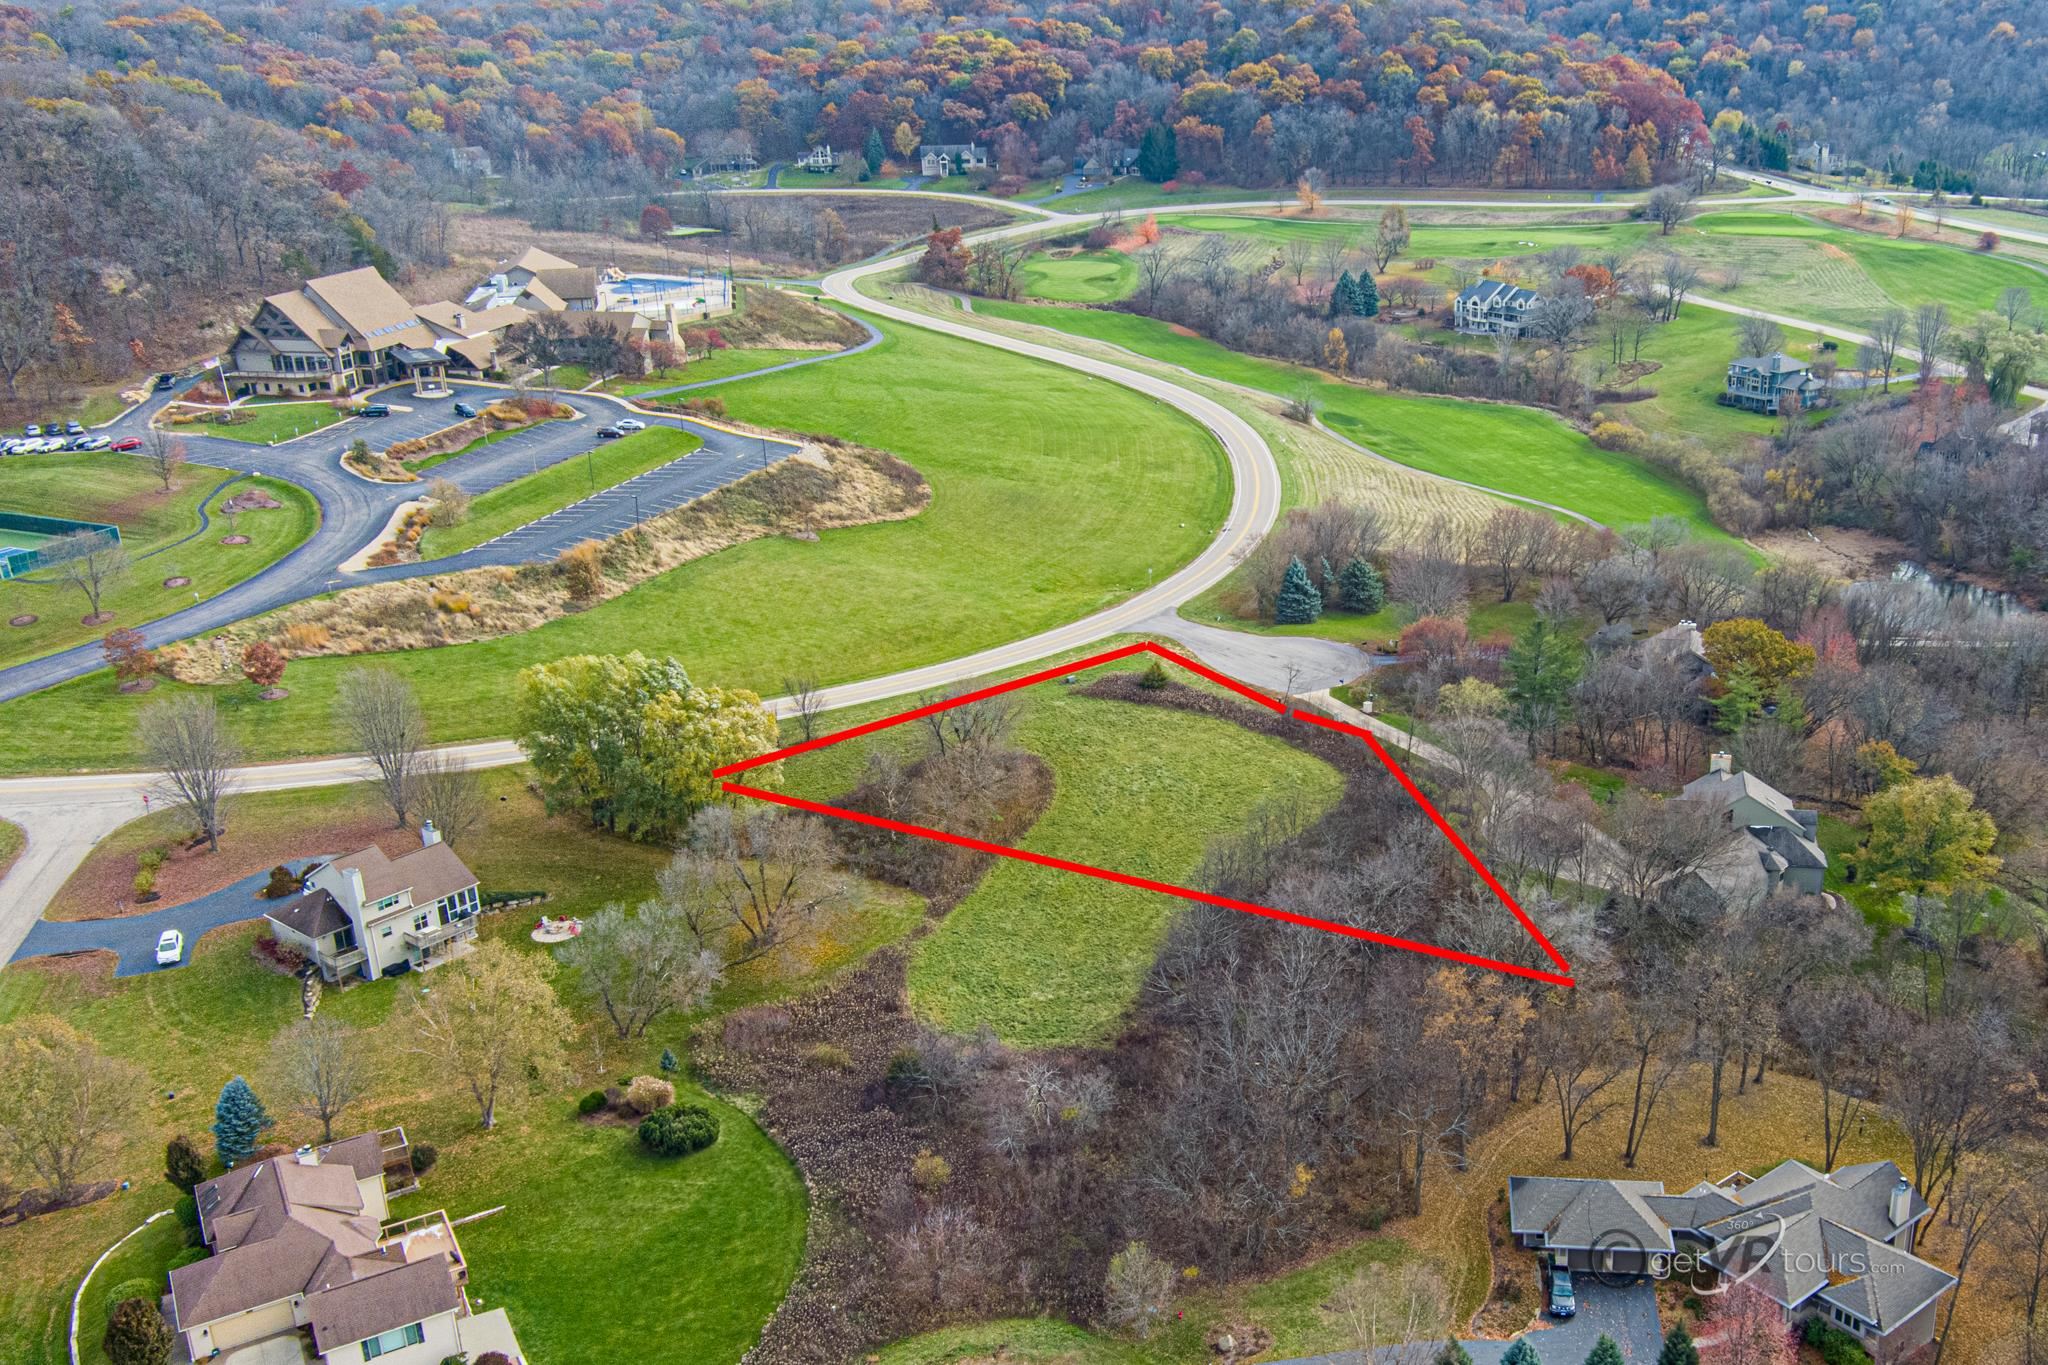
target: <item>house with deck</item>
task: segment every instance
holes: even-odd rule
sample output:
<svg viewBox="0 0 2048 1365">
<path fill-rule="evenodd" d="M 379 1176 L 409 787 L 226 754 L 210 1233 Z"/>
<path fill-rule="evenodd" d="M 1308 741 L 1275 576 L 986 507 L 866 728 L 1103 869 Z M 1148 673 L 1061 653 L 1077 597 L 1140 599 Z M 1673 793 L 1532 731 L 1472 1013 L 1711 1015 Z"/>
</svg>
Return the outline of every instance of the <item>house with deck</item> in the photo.
<svg viewBox="0 0 2048 1365">
<path fill-rule="evenodd" d="M 1454 300 L 1453 321 L 1456 330 L 1467 334 L 1519 336 L 1526 325 L 1530 314 L 1541 298 L 1536 292 L 1502 280 L 1484 279 L 1460 291 Z"/>
<path fill-rule="evenodd" d="M 1916 1229 L 1931 1210 L 1894 1162 L 1868 1162 L 1824 1173 L 1794 1160 L 1753 1178 L 1740 1171 L 1671 1195 L 1656 1181 L 1514 1176 L 1508 1181 L 1508 1225 L 1514 1241 L 1554 1264 L 1603 1277 L 1683 1278 L 1706 1298 L 1738 1281 L 1755 1286 L 1779 1306 L 1789 1327 L 1818 1316 L 1857 1337 L 1880 1365 L 1912 1357 L 1933 1341 L 1939 1303 L 1959 1283 L 1954 1275 L 1913 1254 Z"/>
<path fill-rule="evenodd" d="M 429 821 L 421 830 L 422 847 L 392 859 L 375 845 L 315 866 L 304 878 L 302 894 L 264 916 L 277 940 L 303 954 L 329 983 L 353 976 L 370 979 L 428 969 L 469 953 L 476 937 L 480 900 L 477 879 Z"/>
<path fill-rule="evenodd" d="M 1776 416 L 1790 399 L 1796 399 L 1802 411 L 1823 405 L 1827 398 L 1827 385 L 1813 374 L 1810 366 L 1779 351 L 1769 355 L 1737 358 L 1728 367 L 1724 392 L 1718 399 L 1722 404 Z"/>
<path fill-rule="evenodd" d="M 504 1309 L 475 1313 L 466 1293 L 469 1269 L 453 1225 L 443 1210 L 390 1221 L 389 1199 L 416 1189 L 406 1134 L 398 1127 L 255 1162 L 194 1188 L 205 1258 L 171 1270 L 161 1308 L 187 1360 L 234 1365 L 354 1365 L 378 1359 L 393 1365 L 436 1365 L 454 1356 L 471 1360 L 494 1350 L 523 1365 L 524 1358 Z"/>
</svg>

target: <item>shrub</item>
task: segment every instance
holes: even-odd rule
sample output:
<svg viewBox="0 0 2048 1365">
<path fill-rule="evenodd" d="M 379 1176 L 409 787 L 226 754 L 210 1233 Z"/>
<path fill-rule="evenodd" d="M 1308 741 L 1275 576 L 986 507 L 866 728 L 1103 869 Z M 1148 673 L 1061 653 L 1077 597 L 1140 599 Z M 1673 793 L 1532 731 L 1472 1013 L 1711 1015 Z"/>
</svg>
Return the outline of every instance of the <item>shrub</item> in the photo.
<svg viewBox="0 0 2048 1365">
<path fill-rule="evenodd" d="M 301 879 L 287 865 L 278 865 L 271 870 L 264 889 L 261 894 L 265 899 L 275 899 L 297 895 L 301 889 Z"/>
<path fill-rule="evenodd" d="M 634 1077 L 627 1086 L 626 1093 L 627 1103 L 637 1113 L 645 1115 L 670 1107 L 675 1103 L 675 1089 L 672 1083 L 654 1076 L 643 1075 Z"/>
<path fill-rule="evenodd" d="M 828 1043 L 819 1043 L 805 1050 L 804 1060 L 816 1069 L 842 1071 L 848 1069 L 852 1064 L 851 1054 L 844 1047 Z"/>
<path fill-rule="evenodd" d="M 196 1229 L 201 1225 L 195 1197 L 188 1194 L 174 1203 L 174 1212 L 180 1223 L 188 1229 Z"/>
<path fill-rule="evenodd" d="M 429 516 L 432 525 L 442 527 L 456 526 L 468 519 L 471 507 L 470 495 L 452 480 L 443 477 L 434 479 L 429 483 L 426 494 L 434 503 Z"/>
<path fill-rule="evenodd" d="M 154 893 L 156 882 L 156 873 L 149 868 L 138 868 L 132 883 L 134 893 L 139 900 L 150 897 Z"/>
<path fill-rule="evenodd" d="M 685 400 L 682 407 L 685 412 L 695 415 L 719 418 L 726 417 L 726 406 L 720 397 L 703 397 Z"/>
<path fill-rule="evenodd" d="M 165 1179 L 189 1196 L 197 1185 L 205 1180 L 206 1173 L 204 1160 L 193 1138 L 179 1133 L 166 1144 Z M 196 1225 L 196 1206 L 193 1221 L 190 1225 Z"/>
<path fill-rule="evenodd" d="M 1641 441 L 1641 432 L 1630 424 L 1611 420 L 1598 422 L 1589 435 L 1589 439 L 1598 447 L 1605 450 L 1633 453 L 1639 448 Z"/>
<path fill-rule="evenodd" d="M 166 1365 L 174 1345 L 174 1335 L 156 1305 L 153 1293 L 150 1298 L 131 1298 L 117 1304 L 111 1313 L 102 1344 L 111 1365 Z"/>
<path fill-rule="evenodd" d="M 1816 1317 L 1808 1320 L 1804 1328 L 1804 1342 L 1818 1350 L 1825 1365 L 1870 1365 L 1872 1357 L 1855 1337 L 1820 1318 Z"/>
<path fill-rule="evenodd" d="M 911 1172 L 912 1183 L 921 1191 L 932 1192 L 943 1187 L 951 1179 L 952 1169 L 946 1158 L 927 1149 L 921 1149 L 913 1160 Z"/>
<path fill-rule="evenodd" d="M 211 1254 L 210 1249 L 203 1245 L 192 1245 L 183 1249 L 173 1256 L 166 1266 L 167 1272 L 208 1258 Z"/>
<path fill-rule="evenodd" d="M 705 1106 L 693 1103 L 682 1103 L 657 1110 L 644 1118 L 637 1129 L 640 1142 L 649 1151 L 659 1156 L 679 1157 L 704 1149 L 716 1141 L 719 1133 L 718 1121 Z"/>
<path fill-rule="evenodd" d="M 477 1358 L 473 1365 L 513 1365 L 511 1359 L 502 1352 L 493 1351 L 485 1353 Z"/>
<path fill-rule="evenodd" d="M 291 653 L 300 655 L 317 653 L 325 648 L 332 641 L 332 631 L 327 627 L 315 624 L 301 623 L 286 626 L 283 632 L 284 643 Z"/>
<path fill-rule="evenodd" d="M 438 1149 L 431 1144 L 422 1143 L 411 1147 L 410 1162 L 412 1169 L 416 1175 L 423 1175 L 430 1171 L 438 1162 Z"/>
<path fill-rule="evenodd" d="M 474 603 L 468 594 L 458 591 L 447 591 L 435 589 L 431 597 L 431 603 L 435 610 L 445 613 L 473 615 L 475 611 Z"/>
<path fill-rule="evenodd" d="M 601 1111 L 606 1107 L 608 1102 L 605 1093 L 600 1090 L 587 1093 L 577 1102 L 577 1112 L 582 1115 L 588 1115 Z"/>
<path fill-rule="evenodd" d="M 571 597 L 579 602 L 594 599 L 602 590 L 603 578 L 603 546 L 595 540 L 586 540 L 563 551 L 556 561 L 557 567 L 566 579 Z"/>
</svg>

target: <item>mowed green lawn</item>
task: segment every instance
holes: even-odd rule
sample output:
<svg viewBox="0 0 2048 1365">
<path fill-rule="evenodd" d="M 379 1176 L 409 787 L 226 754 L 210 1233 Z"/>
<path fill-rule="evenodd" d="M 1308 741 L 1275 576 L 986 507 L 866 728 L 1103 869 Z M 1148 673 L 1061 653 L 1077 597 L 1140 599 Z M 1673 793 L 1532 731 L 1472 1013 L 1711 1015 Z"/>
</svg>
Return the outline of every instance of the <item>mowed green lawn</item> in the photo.
<svg viewBox="0 0 2048 1365">
<path fill-rule="evenodd" d="M 587 458 L 575 457 L 481 494 L 472 501 L 468 518 L 458 526 L 431 528 L 421 540 L 421 558 L 432 559 L 457 554 L 699 449 L 703 442 L 695 434 L 658 425 L 611 442 L 597 444 Z"/>
<path fill-rule="evenodd" d="M 1212 839 L 1238 830 L 1255 804 L 1279 792 L 1297 792 L 1326 807 L 1342 793 L 1337 771 L 1294 748 L 1219 719 L 1090 697 L 1049 682 L 1022 691 L 1014 741 L 1050 762 L 1056 782 L 1052 803 L 1020 845 L 1034 851 L 1180 885 L 1192 877 Z M 1086 1045 L 1112 1034 L 1130 1006 L 1178 902 L 1168 896 L 1006 859 L 998 861 L 978 888 L 920 942 L 908 979 L 912 1003 L 921 1016 L 950 1031 L 967 1033 L 986 1023 L 1008 1042 L 1022 1046 Z M 785 764 L 789 789 L 814 797 L 836 796 L 852 786 L 866 745 L 858 740 Z M 877 742 L 919 753 L 922 731 L 906 725 Z M 859 712 L 830 718 L 833 729 L 859 722 Z"/>
<path fill-rule="evenodd" d="M 1113 301 L 1125 297 L 1135 289 L 1138 281 L 1137 268 L 1126 252 L 1102 249 L 1061 257 L 1037 256 L 1026 262 L 1019 274 L 1023 292 L 1030 296 L 1051 301 L 1092 303 Z"/>
<path fill-rule="evenodd" d="M 812 671 L 826 684 L 936 662 L 1069 621 L 1123 599 L 1192 557 L 1218 527 L 1229 503 L 1228 468 L 1213 438 L 1188 418 L 1118 386 L 985 347 L 904 328 L 873 349 L 832 363 L 736 383 L 721 392 L 734 417 L 775 427 L 827 432 L 892 451 L 916 466 L 934 487 L 933 505 L 910 520 L 823 533 L 817 542 L 781 538 L 752 542 L 680 567 L 619 598 L 515 637 L 383 658 L 417 684 L 440 742 L 507 734 L 506 696 L 520 667 L 572 653 L 637 650 L 674 652 L 698 679 L 777 693 L 785 676 Z M 104 672 L 0 707 L 0 768 L 20 772 L 136 763 L 135 698 L 119 696 Z M 361 659 L 300 659 L 286 675 L 291 698 L 265 703 L 245 684 L 211 690 L 249 751 L 270 758 L 341 749 L 333 718 L 337 679 Z"/>
<path fill-rule="evenodd" d="M 193 604 L 195 595 L 212 596 L 260 571 L 303 543 L 318 526 L 318 509 L 312 497 L 297 486 L 267 478 L 242 479 L 213 497 L 214 490 L 235 472 L 195 463 L 180 467 L 167 494 L 153 471 L 133 456 L 100 452 L 14 457 L 0 465 L 0 509 L 118 525 L 132 566 L 128 578 L 105 594 L 101 607 L 115 619 L 93 627 L 81 624 L 91 607 L 82 591 L 62 584 L 51 568 L 0 584 L 0 667 L 15 664 L 100 638 L 113 628 L 137 626 Z M 234 533 L 250 537 L 248 545 L 229 546 L 219 543 L 229 532 L 218 503 L 253 486 L 269 493 L 281 507 L 245 512 L 236 518 Z M 4 624 L 18 615 L 35 615 L 40 619 L 24 628 Z M 212 525 L 199 535 L 201 505 L 207 506 Z M 190 584 L 165 588 L 164 579 L 188 577 Z"/>
<path fill-rule="evenodd" d="M 1162 322 L 1128 314 L 977 301 L 976 311 L 1108 341 L 1213 378 L 1289 397 L 1305 390 L 1316 401 L 1328 426 L 1389 459 L 1437 474 L 1552 503 L 1616 527 L 1665 514 L 1680 516 L 1704 536 L 1719 537 L 1698 495 L 1651 466 L 1626 455 L 1600 450 L 1576 430 L 1541 410 L 1433 397 L 1388 394 L 1331 379 L 1318 371 L 1234 352 L 1204 338 L 1180 334 Z"/>
<path fill-rule="evenodd" d="M 1590 223 L 1534 223 L 1509 225 L 1443 225 L 1414 221 L 1425 209 L 1411 214 L 1411 243 L 1401 260 L 1441 257 L 1479 261 L 1537 253 L 1569 244 L 1591 250 L 1627 250 L 1643 244 L 1656 231 L 1652 225 L 1638 222 Z M 1368 216 L 1342 219 L 1302 219 L 1263 215 L 1207 214 L 1176 215 L 1162 221 L 1169 226 L 1201 232 L 1221 232 L 1236 238 L 1249 238 L 1276 250 L 1303 238 L 1318 242 L 1335 238 L 1363 251 L 1369 246 L 1375 222 L 1367 210 L 1359 210 Z"/>
<path fill-rule="evenodd" d="M 721 380 L 782 364 L 834 353 L 828 349 L 732 348 L 715 351 L 684 366 L 661 370 L 633 379 L 611 379 L 603 385 L 603 391 L 621 396 L 632 396 L 681 384 Z"/>
<path fill-rule="evenodd" d="M 228 424 L 206 421 L 165 428 L 173 432 L 184 431 L 257 444 L 273 444 L 313 432 L 342 420 L 344 415 L 325 400 L 300 402 L 247 403 L 235 410 L 248 419 Z"/>
</svg>

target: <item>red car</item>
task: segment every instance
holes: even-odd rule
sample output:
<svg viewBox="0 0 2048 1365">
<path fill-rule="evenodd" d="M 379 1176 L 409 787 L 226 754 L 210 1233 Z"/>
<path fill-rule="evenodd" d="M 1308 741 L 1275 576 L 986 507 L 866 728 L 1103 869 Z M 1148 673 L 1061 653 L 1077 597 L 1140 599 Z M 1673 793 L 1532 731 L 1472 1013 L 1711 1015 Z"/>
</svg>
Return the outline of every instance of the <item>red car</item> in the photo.
<svg viewBox="0 0 2048 1365">
<path fill-rule="evenodd" d="M 142 445 L 141 438 L 130 436 L 115 440 L 109 447 L 109 451 L 122 452 L 128 452 L 140 449 Z"/>
</svg>

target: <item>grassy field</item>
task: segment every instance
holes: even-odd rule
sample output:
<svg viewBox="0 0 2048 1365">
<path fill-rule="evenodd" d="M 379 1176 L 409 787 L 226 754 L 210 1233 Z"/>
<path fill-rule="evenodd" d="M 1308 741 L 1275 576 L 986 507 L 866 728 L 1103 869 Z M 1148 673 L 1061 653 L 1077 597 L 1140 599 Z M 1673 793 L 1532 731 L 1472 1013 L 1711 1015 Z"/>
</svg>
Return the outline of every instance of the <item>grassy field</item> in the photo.
<svg viewBox="0 0 2048 1365">
<path fill-rule="evenodd" d="M 1137 267 L 1126 253 L 1113 250 L 1083 252 L 1063 257 L 1036 256 L 1026 263 L 1019 276 L 1024 293 L 1032 297 L 1053 301 L 1096 303 L 1124 298 L 1136 288 L 1138 276 Z"/>
<path fill-rule="evenodd" d="M 0 471 L 0 509 L 118 525 L 132 566 L 126 582 L 107 592 L 101 605 L 115 620 L 92 627 L 81 623 L 90 606 L 79 589 L 62 585 L 50 569 L 0 584 L 0 624 L 22 614 L 40 618 L 26 627 L 0 626 L 0 666 L 14 664 L 99 638 L 118 626 L 133 627 L 193 604 L 196 596 L 212 596 L 262 570 L 304 542 L 316 529 L 319 513 L 312 497 L 299 487 L 268 478 L 243 479 L 224 491 L 223 498 L 256 486 L 278 500 L 280 508 L 246 512 L 237 517 L 235 533 L 251 537 L 248 545 L 228 546 L 218 543 L 228 532 L 212 493 L 233 471 L 197 464 L 182 466 L 169 493 L 141 460 L 107 452 L 11 457 Z M 201 506 L 209 508 L 211 529 L 199 535 Z M 189 577 L 189 584 L 165 588 L 164 579 Z"/>
<path fill-rule="evenodd" d="M 759 540 L 689 564 L 601 605 L 513 638 L 388 656 L 385 661 L 418 684 L 440 742 L 504 734 L 504 692 L 519 667 L 568 654 L 629 648 L 676 653 L 699 679 L 776 693 L 786 675 L 813 670 L 826 684 L 938 661 L 1068 621 L 1129 596 L 1194 555 L 1226 513 L 1230 484 L 1221 451 L 1197 424 L 1127 390 L 1059 368 L 907 328 L 869 351 L 830 364 L 738 382 L 721 393 L 736 418 L 771 426 L 826 431 L 893 451 L 919 468 L 935 490 L 931 508 L 909 521 L 826 532 L 819 541 Z M 16 772 L 133 763 L 135 699 L 118 695 L 100 674 L 0 707 L 0 767 Z M 338 677 L 359 661 L 303 658 L 289 672 L 290 699 L 266 703 L 241 684 L 213 692 L 248 749 L 268 757 L 335 751 L 334 696 Z"/>
<path fill-rule="evenodd" d="M 1638 460 L 1594 447 L 1582 434 L 1548 414 L 1532 409 L 1441 398 L 1389 394 L 1332 379 L 1314 370 L 1236 353 L 1203 338 L 1184 335 L 1155 320 L 1127 314 L 976 301 L 976 312 L 1042 325 L 1111 342 L 1208 376 L 1288 397 L 1304 390 L 1316 401 L 1328 426 L 1383 456 L 1428 472 L 1554 503 L 1613 526 L 1667 514 L 1682 516 L 1701 534 L 1719 538 L 1698 495 Z"/>
<path fill-rule="evenodd" d="M 723 1133 L 713 1149 L 677 1163 L 642 1158 L 628 1129 L 578 1123 L 571 1104 L 580 1091 L 633 1071 L 651 1071 L 664 1044 L 681 1049 L 688 1020 L 666 1018 L 644 1039 L 625 1045 L 586 1007 L 578 1007 L 579 1033 L 569 1049 L 578 1084 L 509 1105 L 494 1133 L 478 1131 L 472 1101 L 399 1045 L 399 1005 L 420 978 L 326 992 L 320 1010 L 361 1029 L 392 1030 L 368 1097 L 338 1125 L 347 1132 L 398 1123 L 442 1151 L 422 1195 L 401 1203 L 397 1216 L 446 1207 L 454 1217 L 504 1204 L 508 1211 L 463 1228 L 459 1235 L 473 1262 L 472 1294 L 509 1311 L 522 1340 L 540 1359 L 580 1359 L 594 1340 L 606 1360 L 632 1354 L 628 1341 L 662 1340 L 693 1361 L 735 1362 L 786 1288 L 801 1256 L 805 1213 L 802 1183 L 780 1152 L 743 1114 L 716 1102 Z M 13 1365 L 56 1365 L 63 1360 L 69 1293 L 97 1253 L 176 1196 L 160 1179 L 162 1144 L 172 1132 L 204 1133 L 219 1086 L 234 1072 L 246 1073 L 282 1120 L 274 1139 L 295 1143 L 319 1132 L 284 1110 L 264 1068 L 268 1040 L 298 1016 L 298 984 L 252 957 L 255 926 L 231 926 L 206 936 L 183 969 L 112 981 L 105 966 L 85 960 L 22 963 L 0 974 L 0 1023 L 37 1011 L 55 1012 L 149 1073 L 151 1094 L 107 1173 L 133 1179 L 136 1188 L 95 1204 L 38 1219 L 0 1236 L 0 1357 Z M 572 817 L 548 817 L 516 768 L 486 774 L 491 824 L 461 850 L 486 887 L 549 890 L 551 914 L 588 913 L 607 901 L 645 897 L 667 850 L 610 839 Z M 283 836 L 311 847 L 374 814 L 374 799 L 362 788 L 340 787 L 235 798 L 226 842 Z M 160 1272 L 181 1241 L 160 1225 L 132 1242 L 95 1288 Z M 857 912 L 876 919 L 883 937 L 899 936 L 919 914 L 891 892 Z M 533 910 L 487 916 L 483 933 L 527 952 Z M 137 847 L 170 830 L 159 815 L 113 836 Z M 87 1332 L 96 1340 L 105 1309 L 88 1299 Z M 862 949 L 872 943 L 844 924 L 834 932 Z M 660 1277 L 623 1273 L 660 1258 Z M 556 983 L 573 1000 L 571 973 Z"/>
<path fill-rule="evenodd" d="M 701 448 L 701 437 L 675 428 L 655 426 L 611 442 L 597 444 L 586 459 L 571 458 L 476 496 L 464 523 L 446 528 L 432 527 L 421 540 L 421 557 L 431 559 L 457 554 Z"/>
<path fill-rule="evenodd" d="M 720 380 L 781 364 L 833 353 L 830 349 L 791 349 L 731 347 L 713 352 L 682 367 L 661 370 L 633 379 L 613 378 L 602 386 L 602 392 L 628 397 L 681 384 Z"/>
<path fill-rule="evenodd" d="M 1174 883 L 1194 872 L 1212 838 L 1238 828 L 1252 807 L 1274 790 L 1294 790 L 1319 803 L 1334 802 L 1342 787 L 1336 771 L 1297 750 L 1218 719 L 1094 698 L 1046 684 L 1023 692 L 1015 740 L 1052 763 L 1056 781 L 1053 802 L 1022 843 L 1023 848 Z M 909 974 L 910 1000 L 921 1015 L 951 1031 L 970 1032 L 986 1022 L 1006 1041 L 1023 1046 L 1084 1045 L 1112 1033 L 1132 1001 L 1177 903 L 1161 895 L 1004 859 L 919 947 Z M 814 797 L 835 795 L 851 786 L 865 748 L 856 742 L 788 763 L 790 788 Z M 923 732 L 901 726 L 881 742 L 911 748 L 923 742 Z M 834 729 L 860 717 L 833 717 Z"/>
<path fill-rule="evenodd" d="M 316 431 L 342 420 L 344 415 L 325 400 L 302 402 L 248 403 L 235 410 L 249 418 L 231 425 L 208 421 L 165 428 L 174 431 L 184 431 L 258 444 L 274 444 Z"/>
</svg>

